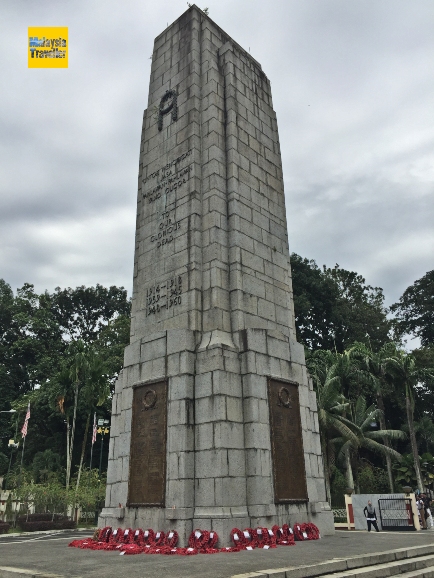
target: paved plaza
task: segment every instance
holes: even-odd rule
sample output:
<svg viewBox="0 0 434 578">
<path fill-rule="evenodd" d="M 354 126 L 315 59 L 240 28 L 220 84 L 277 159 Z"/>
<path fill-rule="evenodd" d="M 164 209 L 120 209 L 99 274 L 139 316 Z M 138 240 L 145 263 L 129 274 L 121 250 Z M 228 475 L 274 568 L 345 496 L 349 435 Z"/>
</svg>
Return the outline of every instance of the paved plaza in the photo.
<svg viewBox="0 0 434 578">
<path fill-rule="evenodd" d="M 228 578 L 245 573 L 314 564 L 336 558 L 348 558 L 364 554 L 382 552 L 399 548 L 434 544 L 434 532 L 381 532 L 380 534 L 363 532 L 338 532 L 333 536 L 327 536 L 318 541 L 297 543 L 294 547 L 280 547 L 270 550 L 243 551 L 238 553 L 188 556 L 137 555 L 133 556 L 120 555 L 115 552 L 92 551 L 66 547 L 72 539 L 89 536 L 88 532 L 73 532 L 34 536 L 0 537 L 0 578 L 11 578 L 11 573 L 2 572 L 1 567 L 21 568 L 36 572 L 74 577 L 83 576 L 103 578 L 144 578 L 160 576 L 167 578 Z"/>
</svg>

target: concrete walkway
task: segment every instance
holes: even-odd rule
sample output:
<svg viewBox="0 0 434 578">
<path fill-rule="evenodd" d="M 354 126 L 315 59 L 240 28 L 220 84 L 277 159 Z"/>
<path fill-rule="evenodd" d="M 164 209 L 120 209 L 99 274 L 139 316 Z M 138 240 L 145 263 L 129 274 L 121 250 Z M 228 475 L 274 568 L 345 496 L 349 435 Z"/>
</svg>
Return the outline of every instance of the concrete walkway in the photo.
<svg viewBox="0 0 434 578">
<path fill-rule="evenodd" d="M 295 547 L 278 547 L 278 549 L 245 551 L 237 553 L 189 556 L 190 557 L 151 555 L 121 556 L 115 552 L 92 551 L 66 547 L 72 539 L 86 537 L 89 532 L 37 536 L 33 537 L 2 537 L 0 544 L 0 578 L 11 578 L 12 574 L 1 569 L 5 567 L 30 570 L 30 575 L 42 574 L 58 574 L 70 577 L 84 576 L 94 578 L 153 578 L 160 576 L 167 578 L 229 578 L 235 575 L 254 572 L 313 564 L 336 558 L 346 558 L 365 554 L 382 552 L 399 548 L 434 544 L 434 533 L 426 532 L 386 532 L 376 533 L 339 531 L 333 536 L 310 542 L 297 542 Z M 276 578 L 285 577 L 285 572 L 276 574 Z"/>
</svg>

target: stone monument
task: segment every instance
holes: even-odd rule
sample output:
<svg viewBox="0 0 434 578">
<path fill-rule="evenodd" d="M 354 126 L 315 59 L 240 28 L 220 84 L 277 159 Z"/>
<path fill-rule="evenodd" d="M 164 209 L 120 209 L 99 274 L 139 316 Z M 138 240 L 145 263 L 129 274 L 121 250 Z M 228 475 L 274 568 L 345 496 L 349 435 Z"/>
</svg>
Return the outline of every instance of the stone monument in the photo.
<svg viewBox="0 0 434 578">
<path fill-rule="evenodd" d="M 131 329 L 131 343 L 125 350 L 124 368 L 117 381 L 113 401 L 106 501 L 98 525 L 177 530 L 182 544 L 195 527 L 219 532 L 221 545 L 228 544 L 230 529 L 309 521 L 316 523 L 324 534 L 333 532 L 333 517 L 326 499 L 315 394 L 306 371 L 303 346 L 296 342 L 281 159 L 276 117 L 272 103 L 270 83 L 259 64 L 194 4 L 155 40 L 147 110 L 144 114 L 140 154 Z"/>
</svg>

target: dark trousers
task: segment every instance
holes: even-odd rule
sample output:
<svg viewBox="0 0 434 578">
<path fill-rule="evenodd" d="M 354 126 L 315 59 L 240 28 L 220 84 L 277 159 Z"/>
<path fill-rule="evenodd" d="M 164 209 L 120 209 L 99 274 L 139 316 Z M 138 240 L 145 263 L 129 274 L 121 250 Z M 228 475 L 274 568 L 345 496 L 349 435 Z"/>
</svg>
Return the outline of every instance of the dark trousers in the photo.
<svg viewBox="0 0 434 578">
<path fill-rule="evenodd" d="M 422 529 L 427 529 L 426 516 L 425 510 L 423 507 L 420 511 L 419 509 L 421 519 L 422 527 Z"/>
<path fill-rule="evenodd" d="M 369 533 L 371 530 L 371 525 L 375 528 L 376 532 L 379 532 L 378 526 L 376 521 L 367 520 L 368 530 Z"/>
</svg>

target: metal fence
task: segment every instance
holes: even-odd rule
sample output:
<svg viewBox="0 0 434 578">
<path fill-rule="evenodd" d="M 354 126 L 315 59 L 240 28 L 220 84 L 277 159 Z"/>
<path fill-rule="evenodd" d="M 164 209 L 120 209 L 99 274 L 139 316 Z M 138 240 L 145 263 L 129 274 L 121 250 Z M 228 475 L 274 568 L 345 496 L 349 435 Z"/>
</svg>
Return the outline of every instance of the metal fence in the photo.
<svg viewBox="0 0 434 578">
<path fill-rule="evenodd" d="M 332 510 L 334 518 L 334 521 L 338 523 L 342 523 L 347 522 L 347 513 L 346 508 L 334 507 L 332 505 Z"/>
<path fill-rule="evenodd" d="M 378 500 L 381 525 L 384 530 L 402 531 L 415 530 L 411 499 L 407 498 L 382 498 Z"/>
</svg>

